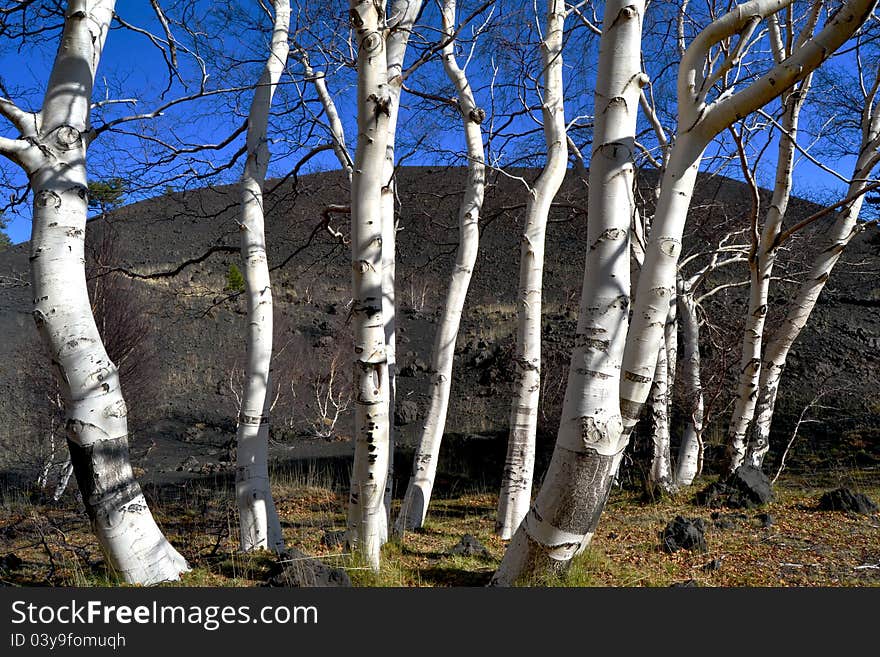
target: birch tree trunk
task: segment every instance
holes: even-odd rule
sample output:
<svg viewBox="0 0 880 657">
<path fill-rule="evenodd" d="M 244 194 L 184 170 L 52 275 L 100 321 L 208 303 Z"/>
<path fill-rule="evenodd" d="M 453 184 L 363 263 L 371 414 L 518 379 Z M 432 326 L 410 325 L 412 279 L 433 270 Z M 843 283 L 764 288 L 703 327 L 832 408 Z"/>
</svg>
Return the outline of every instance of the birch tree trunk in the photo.
<svg viewBox="0 0 880 657">
<path fill-rule="evenodd" d="M 782 130 L 780 134 L 774 191 L 760 238 L 753 246 L 749 261 L 751 279 L 749 302 L 743 338 L 737 395 L 728 430 L 726 460 L 726 471 L 729 476 L 742 464 L 746 449 L 748 431 L 754 416 L 759 390 L 763 336 L 768 307 L 769 286 L 778 250 L 776 241 L 781 231 L 792 189 L 794 160 L 800 111 L 809 87 L 810 75 L 799 86 L 783 95 L 783 105 Z"/>
<path fill-rule="evenodd" d="M 353 164 L 347 148 L 344 128 L 335 103 L 328 89 L 325 75 L 323 71 L 315 71 L 312 66 L 306 49 L 297 44 L 297 51 L 303 66 L 303 73 L 312 83 L 327 119 L 327 126 L 330 132 L 333 152 L 350 182 L 352 177 Z"/>
<path fill-rule="evenodd" d="M 388 403 L 389 397 L 386 352 L 385 322 L 383 317 L 382 208 L 383 166 L 392 98 L 388 88 L 388 71 L 385 56 L 385 3 L 368 0 L 350 0 L 350 15 L 357 46 L 357 67 L 358 77 L 357 100 L 358 137 L 351 188 L 352 284 L 353 293 L 352 328 L 354 336 L 355 450 L 348 514 L 349 541 L 371 568 L 378 571 L 381 547 L 387 526 L 384 498 L 388 464 Z"/>
<path fill-rule="evenodd" d="M 622 335 L 626 316 L 608 329 L 583 322 L 592 306 L 606 313 L 611 306 L 595 303 L 599 289 L 620 282 L 607 271 L 617 265 L 626 281 L 630 249 L 617 247 L 603 264 L 589 265 L 599 245 L 591 239 L 586 271 L 599 279 L 583 292 L 578 334 L 587 346 L 578 346 L 573 356 L 556 447 L 538 497 L 514 537 L 492 582 L 507 586 L 537 571 L 562 570 L 590 541 L 610 492 L 610 485 L 629 436 L 647 399 L 674 290 L 683 229 L 703 149 L 716 135 L 739 118 L 761 107 L 812 71 L 851 36 L 868 17 L 876 0 L 851 0 L 830 18 L 824 28 L 791 56 L 742 89 L 706 103 L 708 93 L 724 71 L 732 69 L 761 19 L 787 6 L 792 0 L 753 0 L 720 17 L 698 35 L 683 56 L 679 76 L 679 135 L 670 151 L 647 250 L 620 370 L 603 371 L 578 355 L 592 349 L 602 354 L 609 353 L 609 336 Z M 635 89 L 631 102 L 620 102 L 619 90 L 645 83 L 639 64 L 640 29 L 627 41 L 615 39 L 627 24 L 639 23 L 644 5 L 607 3 L 602 36 L 597 86 L 588 235 L 598 224 L 604 232 L 610 230 L 601 218 L 626 210 L 625 222 L 606 235 L 625 239 L 633 212 L 629 189 L 605 215 L 592 212 L 593 197 L 605 195 L 612 182 L 602 178 L 592 181 L 598 152 L 607 148 L 606 128 L 613 125 L 628 146 L 622 162 L 631 173 L 631 154 L 639 89 Z M 714 72 L 705 73 L 706 55 L 715 44 L 738 33 L 740 42 Z M 607 403 L 620 381 L 620 408 Z M 619 85 L 609 94 L 599 90 L 614 76 Z M 622 132 L 621 125 L 631 118 L 632 131 Z M 609 41 L 615 44 L 611 52 L 601 49 Z M 613 105 L 623 112 L 610 119 Z M 625 300 L 628 285 L 619 289 Z M 597 399 L 606 402 L 597 409 Z M 625 69 L 629 75 L 617 77 Z M 622 150 L 617 143 L 612 150 Z"/>
<path fill-rule="evenodd" d="M 424 523 L 436 473 L 437 464 L 449 403 L 455 347 L 463 309 L 479 246 L 479 219 L 484 197 L 485 183 L 484 149 L 480 125 L 486 114 L 477 105 L 465 73 L 459 66 L 455 56 L 454 37 L 456 5 L 455 0 L 445 0 L 443 6 L 443 27 L 447 41 L 442 53 L 445 72 L 457 90 L 457 106 L 462 118 L 468 161 L 468 177 L 464 195 L 459 208 L 459 245 L 433 349 L 429 408 L 413 461 L 413 472 L 407 488 L 395 526 L 396 533 L 421 527 Z"/>
<path fill-rule="evenodd" d="M 636 207 L 632 193 L 634 172 L 633 157 L 638 101 L 645 78 L 640 69 L 641 31 L 644 3 L 639 0 L 610 0 L 605 5 L 595 97 L 595 120 L 589 182 L 587 235 L 589 246 L 587 251 L 577 330 L 577 341 L 572 354 L 557 441 L 544 481 L 533 504 L 514 534 L 492 584 L 506 587 L 541 571 L 564 569 L 572 558 L 588 544 L 609 490 L 618 452 L 622 449 L 618 385 L 629 307 L 629 232 Z"/>
<path fill-rule="evenodd" d="M 685 401 L 685 424 L 677 458 L 675 481 L 677 486 L 690 486 L 699 471 L 702 459 L 702 441 L 704 402 L 700 371 L 701 363 L 699 339 L 699 322 L 697 312 L 697 305 L 692 292 L 685 281 L 679 279 L 679 292 L 677 300 L 680 312 L 682 331 L 683 353 L 683 382 Z"/>
<path fill-rule="evenodd" d="M 652 491 L 660 491 L 666 493 L 672 492 L 675 486 L 672 470 L 670 447 L 669 412 L 669 380 L 668 351 L 664 345 L 658 352 L 658 357 L 653 382 L 649 396 L 652 449 L 652 462 L 648 480 L 649 486 Z"/>
<path fill-rule="evenodd" d="M 386 515 L 383 541 L 387 540 L 388 528 L 390 521 L 393 475 L 394 452 L 396 443 L 393 418 L 395 413 L 396 388 L 396 251 L 395 182 L 394 178 L 396 130 L 398 121 L 400 100 L 403 84 L 403 68 L 407 45 L 422 4 L 421 0 L 393 0 L 389 21 L 390 29 L 386 44 L 386 57 L 388 76 L 388 91 L 390 99 L 386 146 L 383 164 L 383 184 L 381 192 L 382 227 L 382 297 L 389 392 L 388 404 L 389 430 L 386 485 L 384 495 Z"/>
<path fill-rule="evenodd" d="M 546 228 L 550 207 L 566 173 L 568 156 L 562 75 L 563 67 L 562 49 L 566 3 L 558 0 L 549 0 L 547 8 L 546 34 L 541 49 L 544 69 L 543 124 L 547 155 L 545 166 L 530 193 L 526 206 L 525 224 L 521 245 L 517 316 L 517 329 L 513 400 L 510 415 L 510 430 L 498 506 L 496 533 L 509 540 L 528 510 L 531 500 L 536 431 L 540 390 L 542 303 L 542 286 Z"/>
<path fill-rule="evenodd" d="M 285 67 L 289 51 L 288 40 L 290 17 L 290 0 L 275 0 L 273 5 L 275 13 L 269 59 L 257 84 L 248 117 L 247 142 L 247 158 L 241 182 L 241 249 L 247 306 L 247 354 L 245 370 L 245 380 L 237 431 L 236 495 L 240 519 L 240 546 L 243 551 L 262 549 L 282 550 L 284 546 L 280 523 L 271 493 L 268 466 L 269 411 L 271 400 L 269 387 L 273 332 L 273 310 L 272 291 L 266 251 L 263 206 L 263 188 L 270 156 L 267 135 L 268 123 L 273 95 Z"/>
<path fill-rule="evenodd" d="M 769 448 L 769 436 L 779 385 L 788 354 L 806 324 L 837 261 L 852 237 L 858 230 L 857 221 L 864 198 L 864 192 L 872 171 L 880 162 L 880 104 L 875 104 L 880 84 L 880 67 L 878 67 L 874 83 L 869 92 L 862 115 L 862 139 L 852 178 L 845 197 L 853 199 L 835 219 L 824 239 L 825 245 L 812 264 L 791 305 L 779 329 L 765 351 L 759 398 L 754 426 L 745 459 L 747 463 L 760 468 Z"/>
<path fill-rule="evenodd" d="M 64 404 L 67 440 L 74 472 L 91 525 L 111 569 L 129 583 L 150 584 L 176 579 L 189 568 L 183 558 L 167 541 L 155 522 L 129 463 L 127 410 L 119 382 L 118 370 L 106 353 L 91 311 L 84 266 L 84 245 L 88 197 L 86 159 L 88 142 L 91 137 L 90 109 L 94 78 L 116 4 L 111 0 L 71 0 L 66 8 L 63 32 L 40 113 L 23 112 L 8 101 L 0 102 L 0 111 L 21 133 L 19 140 L 0 139 L 0 152 L 22 166 L 28 176 L 33 195 L 33 230 L 31 240 L 31 281 L 34 297 L 34 319 L 43 341 L 49 351 Z"/>
</svg>

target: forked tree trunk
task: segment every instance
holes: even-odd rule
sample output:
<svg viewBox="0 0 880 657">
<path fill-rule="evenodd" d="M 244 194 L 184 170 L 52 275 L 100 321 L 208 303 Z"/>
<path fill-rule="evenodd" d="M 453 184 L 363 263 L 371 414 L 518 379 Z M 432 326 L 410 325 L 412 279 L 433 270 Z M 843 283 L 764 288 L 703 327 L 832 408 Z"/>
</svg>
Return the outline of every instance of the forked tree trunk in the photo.
<svg viewBox="0 0 880 657">
<path fill-rule="evenodd" d="M 382 202 L 383 170 L 391 99 L 388 88 L 388 72 L 385 57 L 385 3 L 368 0 L 350 0 L 352 26 L 357 45 L 357 104 L 358 136 L 351 190 L 352 279 L 353 301 L 351 316 L 354 337 L 355 451 L 348 511 L 349 541 L 372 569 L 379 570 L 380 548 L 388 525 L 384 499 L 388 464 L 388 376 L 385 349 L 386 340 L 383 314 L 382 223 Z"/>
<path fill-rule="evenodd" d="M 525 225 L 521 243 L 516 346 L 513 399 L 511 411 L 507 453 L 503 470 L 495 532 L 505 539 L 510 538 L 527 512 L 531 501 L 535 446 L 540 390 L 542 304 L 542 289 L 546 227 L 551 205 L 565 177 L 568 155 L 564 106 L 562 53 L 565 11 L 565 3 L 559 0 L 550 0 L 548 4 L 546 32 L 541 48 L 544 78 L 544 90 L 542 110 L 547 157 L 544 168 L 532 189 L 526 205 Z"/>
<path fill-rule="evenodd" d="M 6 102 L 0 111 L 22 132 L 21 140 L 3 140 L 0 150 L 23 167 L 28 176 L 34 198 L 31 246 L 31 279 L 35 301 L 33 315 L 42 338 L 49 351 L 64 404 L 68 442 L 73 470 L 92 526 L 111 569 L 129 583 L 150 584 L 176 579 L 189 568 L 183 558 L 167 541 L 153 519 L 129 461 L 127 411 L 120 386 L 118 370 L 107 355 L 93 317 L 86 284 L 84 250 L 88 195 L 86 165 L 87 145 L 91 136 L 89 118 L 94 77 L 113 14 L 113 0 L 71 0 L 66 9 L 63 33 L 40 113 L 28 114 Z"/>
<path fill-rule="evenodd" d="M 443 49 L 444 70 L 457 91 L 458 107 L 462 117 L 468 160 L 468 176 L 466 188 L 459 210 L 459 243 L 454 266 L 436 336 L 433 350 L 429 408 L 413 461 L 413 471 L 394 527 L 397 534 L 423 526 L 432 491 L 449 402 L 455 346 L 464 305 L 478 251 L 479 237 L 479 219 L 483 201 L 485 185 L 484 149 L 480 125 L 486 113 L 477 106 L 464 71 L 459 67 L 454 52 L 455 44 L 454 39 L 456 0 L 445 0 L 443 6 L 443 27 L 448 41 Z"/>
<path fill-rule="evenodd" d="M 276 0 L 273 4 L 275 13 L 269 59 L 257 84 L 248 117 L 247 158 L 241 182 L 241 250 L 247 307 L 246 359 L 245 380 L 237 431 L 236 494 L 240 520 L 240 546 L 243 551 L 262 549 L 282 550 L 284 545 L 280 523 L 271 493 L 268 466 L 269 410 L 272 401 L 269 387 L 273 332 L 273 310 L 272 291 L 267 258 L 263 206 L 263 188 L 270 155 L 268 145 L 267 131 L 272 98 L 287 61 L 290 14 L 289 0 Z"/>
<path fill-rule="evenodd" d="M 759 239 L 754 245 L 749 259 L 750 275 L 750 293 L 742 344 L 740 369 L 736 400 L 728 429 L 726 463 L 727 474 L 732 474 L 742 463 L 746 449 L 748 432 L 753 418 L 758 397 L 761 374 L 761 361 L 764 329 L 768 308 L 769 287 L 778 249 L 776 242 L 782 228 L 793 184 L 793 170 L 800 110 L 805 100 L 810 81 L 809 75 L 799 86 L 783 95 L 783 107 L 782 130 L 779 139 L 775 184 L 771 201 Z"/>
<path fill-rule="evenodd" d="M 751 37 L 760 19 L 785 7 L 792 0 L 752 0 L 719 18 L 697 36 L 682 58 L 678 85 L 680 134 L 672 146 L 638 287 L 632 321 L 621 368 L 610 358 L 592 362 L 591 355 L 612 353 L 609 346 L 613 338 L 624 333 L 625 315 L 609 328 L 584 322 L 589 314 L 610 315 L 611 304 L 597 293 L 620 281 L 608 271 L 617 265 L 625 281 L 628 277 L 629 248 L 616 248 L 604 263 L 589 266 L 600 242 L 614 236 L 625 239 L 633 212 L 628 190 L 607 213 L 593 213 L 593 197 L 602 196 L 624 175 L 592 179 L 599 162 L 595 147 L 591 167 L 589 236 L 598 226 L 602 239 L 589 240 L 587 271 L 599 279 L 583 293 L 578 333 L 585 346 L 577 345 L 570 371 L 556 448 L 537 499 L 514 537 L 492 582 L 509 585 L 537 571 L 562 570 L 589 543 L 601 516 L 619 460 L 647 398 L 675 285 L 682 233 L 702 152 L 712 138 L 736 120 L 762 106 L 813 70 L 851 36 L 868 17 L 876 0 L 852 0 L 830 18 L 824 29 L 789 58 L 740 90 L 705 103 L 713 81 L 735 64 L 741 49 L 738 45 L 715 72 L 704 75 L 707 52 L 720 41 L 737 34 L 743 43 Z M 645 81 L 640 72 L 640 28 L 627 40 L 619 38 L 627 27 L 639 21 L 644 5 L 608 3 L 600 48 L 594 145 L 600 150 L 622 150 L 619 143 L 609 144 L 605 130 L 612 125 L 627 148 L 620 165 L 632 172 L 631 155 L 639 90 L 635 88 L 632 102 L 620 102 L 621 91 Z M 603 219 L 626 209 L 626 220 L 612 230 Z M 620 410 L 610 400 L 620 380 Z M 619 83 L 607 93 L 601 92 L 613 77 Z M 627 297 L 628 283 L 614 299 Z M 611 371 L 600 369 L 612 363 Z"/>
<path fill-rule="evenodd" d="M 808 75 L 852 35 L 871 13 L 876 0 L 852 0 L 831 17 L 820 32 L 807 40 L 790 56 L 744 88 L 734 93 L 719 96 L 714 102 L 706 103 L 707 93 L 722 72 L 735 65 L 741 48 L 737 45 L 715 73 L 704 74 L 705 56 L 709 49 L 722 39 L 739 34 L 741 43 L 750 38 L 762 17 L 769 16 L 790 4 L 791 0 L 752 0 L 716 20 L 698 36 L 685 53 L 679 75 L 679 124 L 687 127 L 678 136 L 671 150 L 652 230 L 652 235 L 639 283 L 624 363 L 621 390 L 621 403 L 626 431 L 630 431 L 637 421 L 652 382 L 657 352 L 662 343 L 665 302 L 673 292 L 684 224 L 702 152 L 712 138 L 735 121 L 762 106 Z"/>
<path fill-rule="evenodd" d="M 759 398 L 754 426 L 745 459 L 747 463 L 760 468 L 769 448 L 769 438 L 779 385 L 788 354 L 807 322 L 836 263 L 852 237 L 858 230 L 857 220 L 863 203 L 865 188 L 873 170 L 880 162 L 880 104 L 876 104 L 880 83 L 880 67 L 878 67 L 874 83 L 866 99 L 866 104 L 862 114 L 862 137 L 859 154 L 845 198 L 855 199 L 835 218 L 824 239 L 825 246 L 818 254 L 792 302 L 780 328 L 765 350 Z"/>
<path fill-rule="evenodd" d="M 641 27 L 644 5 L 642 1 L 612 0 L 606 3 L 599 52 L 594 133 L 589 182 L 587 235 L 588 243 L 577 330 L 577 340 L 572 355 L 556 445 L 544 481 L 533 504 L 515 532 L 492 584 L 506 586 L 542 571 L 562 569 L 587 545 L 596 523 L 608 490 L 621 444 L 622 427 L 619 407 L 618 384 L 629 309 L 629 231 L 636 210 L 632 193 L 634 173 L 633 157 L 638 101 L 645 79 L 641 71 Z M 598 493 L 602 498 L 587 497 Z"/>
</svg>

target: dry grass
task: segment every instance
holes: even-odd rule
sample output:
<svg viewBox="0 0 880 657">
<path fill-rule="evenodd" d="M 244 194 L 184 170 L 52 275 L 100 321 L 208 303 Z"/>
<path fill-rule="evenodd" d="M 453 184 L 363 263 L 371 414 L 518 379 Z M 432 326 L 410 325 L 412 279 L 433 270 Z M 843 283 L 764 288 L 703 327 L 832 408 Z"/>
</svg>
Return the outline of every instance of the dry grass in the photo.
<svg viewBox="0 0 880 657">
<path fill-rule="evenodd" d="M 541 586 L 667 586 L 684 583 L 706 586 L 880 586 L 880 517 L 818 511 L 816 502 L 820 494 L 832 486 L 782 478 L 777 489 L 777 499 L 762 511 L 772 514 L 775 523 L 767 529 L 754 517 L 759 512 L 720 511 L 732 526 L 723 530 L 714 524 L 709 510 L 692 505 L 692 491 L 648 503 L 633 492 L 614 491 L 591 548 L 577 558 L 567 575 L 534 581 Z M 276 474 L 274 491 L 287 543 L 347 570 L 356 586 L 484 586 L 502 557 L 506 544 L 494 535 L 495 494 L 473 492 L 434 501 L 426 527 L 384 547 L 382 571 L 374 574 L 337 546 L 329 547 L 321 542 L 325 531 L 345 528 L 345 491 L 325 473 L 309 470 Z M 159 523 L 194 568 L 177 586 L 254 586 L 264 582 L 274 558 L 268 554 L 241 554 L 237 549 L 237 518 L 229 481 L 215 478 L 148 492 Z M 48 506 L 33 502 L 22 494 L 7 494 L 0 515 L 0 556 L 14 552 L 25 564 L 11 572 L 0 571 L 0 578 L 13 585 L 92 586 L 115 585 L 72 497 L 63 505 Z M 708 553 L 679 552 L 669 555 L 660 550 L 659 532 L 674 515 L 704 518 L 707 528 Z M 487 547 L 490 557 L 453 556 L 448 553 L 465 532 L 474 535 Z M 849 472 L 845 483 L 877 500 L 880 496 L 876 473 Z M 714 559 L 721 565 L 716 571 L 705 568 Z"/>
</svg>

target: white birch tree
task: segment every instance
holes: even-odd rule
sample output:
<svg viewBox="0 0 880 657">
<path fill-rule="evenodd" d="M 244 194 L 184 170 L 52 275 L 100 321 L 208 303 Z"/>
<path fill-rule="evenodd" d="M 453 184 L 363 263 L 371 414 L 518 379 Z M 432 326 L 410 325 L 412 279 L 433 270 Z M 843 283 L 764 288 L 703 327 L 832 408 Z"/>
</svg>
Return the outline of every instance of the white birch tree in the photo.
<svg viewBox="0 0 880 657">
<path fill-rule="evenodd" d="M 381 192 L 382 214 L 382 301 L 388 370 L 389 403 L 388 416 L 388 469 L 383 500 L 386 512 L 386 524 L 383 530 L 387 541 L 390 518 L 395 445 L 394 430 L 394 417 L 396 393 L 396 240 L 397 226 L 395 208 L 395 146 L 401 96 L 405 79 L 404 62 L 408 44 L 414 26 L 423 4 L 422 0 L 393 0 L 388 21 L 388 32 L 386 38 L 386 58 L 388 74 L 389 111 L 388 132 L 383 163 L 383 186 Z"/>
<path fill-rule="evenodd" d="M 735 233 L 727 233 L 718 243 L 707 264 L 689 276 L 683 272 L 689 264 L 707 253 L 696 253 L 681 261 L 677 280 L 677 295 L 676 300 L 679 311 L 682 339 L 682 382 L 684 397 L 684 427 L 680 441 L 675 470 L 675 484 L 679 487 L 690 486 L 702 469 L 703 459 L 703 435 L 705 406 L 701 370 L 701 359 L 700 342 L 702 320 L 699 315 L 699 311 L 706 300 L 725 289 L 748 284 L 748 280 L 722 283 L 703 293 L 701 289 L 713 273 L 722 268 L 747 261 L 749 246 L 727 243 Z"/>
<path fill-rule="evenodd" d="M 544 80 L 542 106 L 544 136 L 547 152 L 544 168 L 529 192 L 525 213 L 525 224 L 521 241 L 519 285 L 517 295 L 517 327 L 514 384 L 507 453 L 503 472 L 495 531 L 503 538 L 509 539 L 527 512 L 531 499 L 540 388 L 542 305 L 542 292 L 546 227 L 551 205 L 565 177 L 568 158 L 564 104 L 562 48 L 566 10 L 565 1 L 548 0 L 545 34 L 541 47 Z"/>
<path fill-rule="evenodd" d="M 384 502 L 389 454 L 389 384 L 383 304 L 383 228 L 382 189 L 385 184 L 384 165 L 393 97 L 389 91 L 385 33 L 387 29 L 384 1 L 350 0 L 350 17 L 357 50 L 357 113 L 358 133 L 351 187 L 352 299 L 351 317 L 354 345 L 355 451 L 348 514 L 349 543 L 355 546 L 362 559 L 376 571 L 379 567 L 381 546 L 386 537 L 387 514 Z"/>
<path fill-rule="evenodd" d="M 0 100 L 0 112 L 20 134 L 17 138 L 0 137 L 0 152 L 25 170 L 33 195 L 33 227 L 31 241 L 31 277 L 36 325 L 49 352 L 65 408 L 67 434 L 72 466 L 91 524 L 111 569 L 129 583 L 150 584 L 176 579 L 189 568 L 181 555 L 171 546 L 157 526 L 129 463 L 127 409 L 120 386 L 117 368 L 106 353 L 91 311 L 85 276 L 84 251 L 88 195 L 86 167 L 87 148 L 95 135 L 89 120 L 95 76 L 116 5 L 112 0 L 71 0 L 66 4 L 63 31 L 40 111 L 24 111 L 8 99 Z"/>
<path fill-rule="evenodd" d="M 459 66 L 455 52 L 456 0 L 444 0 L 442 11 L 444 39 L 442 58 L 445 73 L 455 87 L 457 96 L 455 106 L 461 115 L 467 155 L 468 168 L 467 181 L 463 198 L 459 208 L 459 245 L 456 252 L 456 258 L 434 344 L 431 367 L 430 402 L 414 457 L 412 474 L 395 525 L 395 532 L 399 534 L 423 526 L 433 486 L 450 397 L 454 354 L 462 313 L 479 247 L 479 222 L 485 190 L 485 174 L 484 151 L 481 124 L 486 114 L 477 104 L 465 71 Z"/>
<path fill-rule="evenodd" d="M 762 229 L 758 229 L 756 215 L 753 224 L 749 265 L 751 278 L 749 301 L 743 335 L 740 367 L 736 400 L 728 428 L 726 469 L 728 473 L 734 472 L 742 462 L 745 452 L 748 432 L 758 398 L 764 328 L 768 310 L 770 282 L 778 251 L 777 238 L 781 231 L 793 185 L 794 162 L 800 113 L 810 87 L 811 75 L 808 76 L 781 95 L 783 109 L 773 193 Z M 806 24 L 796 38 L 784 39 L 777 17 L 770 18 L 769 31 L 774 58 L 777 63 L 785 60 L 813 34 L 821 4 L 817 2 L 813 6 Z M 789 13 L 788 31 L 793 38 L 793 28 Z"/>
<path fill-rule="evenodd" d="M 246 143 L 247 157 L 241 181 L 241 250 L 247 307 L 246 352 L 245 376 L 236 439 L 236 494 L 240 523 L 240 545 L 242 550 L 269 549 L 280 552 L 284 545 L 280 524 L 271 492 L 268 465 L 269 414 L 272 399 L 269 388 L 273 335 L 273 314 L 272 289 L 267 258 L 263 206 L 263 189 L 270 156 L 267 133 L 273 95 L 286 65 L 289 50 L 288 39 L 291 12 L 289 0 L 274 0 L 273 5 L 274 15 L 269 56 L 255 90 L 249 113 Z"/>
</svg>

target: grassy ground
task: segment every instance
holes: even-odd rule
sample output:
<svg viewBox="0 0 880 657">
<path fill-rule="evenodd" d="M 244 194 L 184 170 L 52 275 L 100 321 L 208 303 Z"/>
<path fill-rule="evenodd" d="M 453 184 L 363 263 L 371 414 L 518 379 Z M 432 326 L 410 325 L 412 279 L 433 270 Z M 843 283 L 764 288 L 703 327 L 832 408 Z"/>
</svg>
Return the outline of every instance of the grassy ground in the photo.
<svg viewBox="0 0 880 657">
<path fill-rule="evenodd" d="M 703 586 L 880 586 L 880 517 L 819 511 L 816 502 L 823 491 L 844 484 L 880 500 L 877 472 L 849 471 L 835 481 L 783 478 L 777 483 L 776 500 L 764 509 L 775 521 L 764 529 L 753 511 L 720 510 L 731 527 L 722 530 L 711 517 L 711 510 L 692 505 L 693 490 L 665 499 L 647 502 L 634 492 L 614 490 L 591 547 L 579 557 L 566 577 L 534 583 L 549 586 L 667 586 L 684 583 Z M 374 573 L 360 566 L 338 546 L 329 548 L 322 541 L 325 530 L 344 529 L 345 492 L 326 475 L 300 471 L 276 474 L 274 491 L 287 543 L 347 570 L 356 586 L 481 586 L 487 584 L 503 553 L 506 544 L 493 535 L 495 494 L 476 491 L 433 502 L 426 528 L 384 547 L 382 572 Z M 254 586 L 264 582 L 273 560 L 269 554 L 244 555 L 237 552 L 237 519 L 230 486 L 221 479 L 209 479 L 147 492 L 160 525 L 193 567 L 180 583 L 184 586 Z M 17 569 L 0 569 L 0 580 L 13 586 L 116 585 L 116 579 L 108 572 L 73 496 L 60 505 L 43 505 L 7 492 L 0 513 L 0 558 L 12 552 L 24 562 Z M 676 515 L 705 519 L 709 552 L 666 554 L 659 549 L 659 532 Z M 449 551 L 466 532 L 475 536 L 488 548 L 489 557 L 450 556 Z"/>
</svg>

